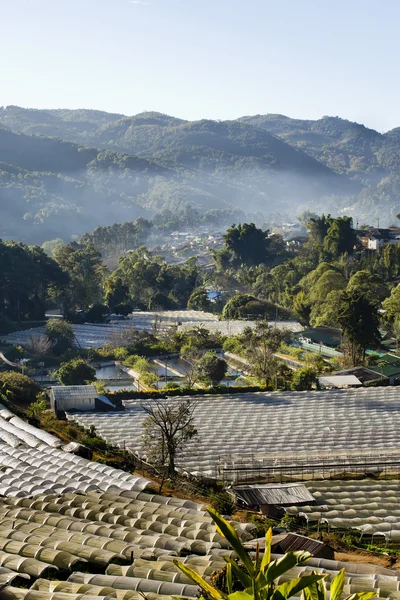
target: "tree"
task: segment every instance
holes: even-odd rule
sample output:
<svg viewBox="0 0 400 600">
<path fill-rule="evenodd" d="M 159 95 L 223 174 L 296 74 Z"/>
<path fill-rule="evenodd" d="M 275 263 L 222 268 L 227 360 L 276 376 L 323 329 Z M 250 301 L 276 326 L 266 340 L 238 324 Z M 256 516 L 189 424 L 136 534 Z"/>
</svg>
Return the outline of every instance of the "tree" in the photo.
<svg viewBox="0 0 400 600">
<path fill-rule="evenodd" d="M 123 303 L 116 305 L 114 309 L 116 314 L 121 315 L 126 317 L 133 311 L 133 307 L 132 304 L 128 303 Z"/>
<path fill-rule="evenodd" d="M 104 300 L 107 305 L 112 312 L 116 312 L 116 307 L 127 302 L 129 298 L 129 287 L 124 284 L 121 277 L 117 276 L 113 273 L 111 276 L 106 279 L 104 286 L 105 291 Z"/>
<path fill-rule="evenodd" d="M 294 390 L 303 391 L 310 390 L 314 387 L 312 386 L 317 383 L 317 372 L 314 368 L 310 367 L 303 367 L 294 371 L 292 379 L 292 389 Z"/>
<path fill-rule="evenodd" d="M 255 297 L 248 294 L 237 294 L 228 300 L 223 309 L 222 313 L 223 319 L 239 319 L 245 317 L 246 313 L 245 308 L 251 302 L 257 301 Z"/>
<path fill-rule="evenodd" d="M 399 317 L 400 317 L 400 283 L 394 288 L 392 290 L 390 296 L 383 301 L 382 306 L 386 313 L 385 317 L 392 321 Z"/>
<path fill-rule="evenodd" d="M 372 274 L 367 270 L 360 270 L 353 274 L 348 283 L 347 288 L 347 292 L 357 292 L 366 297 L 372 302 L 377 304 L 379 308 L 381 303 L 388 295 L 388 289 L 382 278 L 374 274 Z"/>
<path fill-rule="evenodd" d="M 13 402 L 17 404 L 30 404 L 35 401 L 37 396 L 41 390 L 40 386 L 35 381 L 28 377 L 17 372 L 11 371 L 7 371 L 5 372 L 0 372 L 0 387 L 3 387 L 7 394 L 7 397 Z"/>
<path fill-rule="evenodd" d="M 52 342 L 52 351 L 54 355 L 59 356 L 73 349 L 76 343 L 76 340 L 73 328 L 71 325 L 62 319 L 50 319 L 46 324 L 46 332 L 47 338 Z"/>
<path fill-rule="evenodd" d="M 346 281 L 342 274 L 333 269 L 329 269 L 322 274 L 311 290 L 309 297 L 311 304 L 318 302 L 323 302 L 327 296 L 330 292 L 344 289 L 346 286 Z"/>
<path fill-rule="evenodd" d="M 87 312 L 86 316 L 86 320 L 90 323 L 104 323 L 106 316 L 110 313 L 108 308 L 105 304 L 96 303 L 90 307 L 90 308 Z"/>
<path fill-rule="evenodd" d="M 218 490 L 210 492 L 209 497 L 210 505 L 219 513 L 226 515 L 231 515 L 235 511 L 236 505 L 232 495 L 228 491 L 224 490 Z"/>
<path fill-rule="evenodd" d="M 399 349 L 400 331 L 400 315 L 397 317 L 396 317 L 393 323 L 393 334 L 396 340 L 396 347 L 397 351 Z"/>
<path fill-rule="evenodd" d="M 95 381 L 96 377 L 96 370 L 88 364 L 84 359 L 75 359 L 70 361 L 62 363 L 59 370 L 55 373 L 62 385 L 83 385 L 89 382 Z"/>
<path fill-rule="evenodd" d="M 241 336 L 244 351 L 244 355 L 248 362 L 251 375 L 257 379 L 262 384 L 266 386 L 277 376 L 279 370 L 280 362 L 275 355 L 286 335 L 281 329 L 270 327 L 266 321 L 259 321 L 253 329 L 247 327 Z"/>
<path fill-rule="evenodd" d="M 344 292 L 341 297 L 337 319 L 338 323 L 342 330 L 343 335 L 347 344 L 344 349 L 348 355 L 352 365 L 356 366 L 365 360 L 365 353 L 368 347 L 375 346 L 380 343 L 379 320 L 378 310 L 375 304 L 371 303 L 367 298 L 358 292 Z"/>
<path fill-rule="evenodd" d="M 75 243 L 58 246 L 54 249 L 54 257 L 61 268 L 68 276 L 69 281 L 64 286 L 60 293 L 55 294 L 54 299 L 60 302 L 63 308 L 64 315 L 79 309 L 86 310 L 93 304 L 100 301 L 102 296 L 101 289 L 101 284 L 104 272 L 104 268 L 102 264 L 101 255 L 93 246 L 89 244 L 85 246 Z"/>
<path fill-rule="evenodd" d="M 187 310 L 195 310 L 210 311 L 212 306 L 207 294 L 207 291 L 203 288 L 199 288 L 194 290 L 189 298 L 187 305 Z"/>
<path fill-rule="evenodd" d="M 55 249 L 57 246 L 65 244 L 61 238 L 57 238 L 52 240 L 46 241 L 41 246 L 43 250 L 48 256 L 52 257 Z"/>
<path fill-rule="evenodd" d="M 357 243 L 357 236 L 352 225 L 352 218 L 345 216 L 333 219 L 327 232 L 327 234 L 324 240 L 324 249 L 335 258 L 336 258 L 345 253 L 352 254 Z"/>
<path fill-rule="evenodd" d="M 306 226 L 308 230 L 309 234 L 309 244 L 313 247 L 318 249 L 322 249 L 330 226 L 332 222 L 330 215 L 325 216 L 324 214 L 320 216 L 312 217 L 307 220 Z"/>
<path fill-rule="evenodd" d="M 147 416 L 142 425 L 143 429 L 142 443 L 148 461 L 155 466 L 166 470 L 168 477 L 173 478 L 176 473 L 176 461 L 177 455 L 197 433 L 194 423 L 194 403 L 189 400 L 184 401 L 180 400 L 172 401 L 153 400 L 150 404 L 143 404 L 142 408 Z"/>
<path fill-rule="evenodd" d="M 159 381 L 159 377 L 156 373 L 156 366 L 154 366 L 147 360 L 143 356 L 132 355 L 127 357 L 124 361 L 124 365 L 130 367 L 137 373 L 139 377 L 139 381 L 143 386 L 151 388 Z"/>
<path fill-rule="evenodd" d="M 2 320 L 6 318 L 16 321 L 27 320 L 36 320 L 44 318 L 45 304 L 51 290 L 59 289 L 65 282 L 68 277 L 60 268 L 54 260 L 47 256 L 43 250 L 37 246 L 29 247 L 21 243 L 11 242 L 5 242 L 0 241 L 0 316 Z"/>
<path fill-rule="evenodd" d="M 309 224 L 311 220 L 314 220 L 318 218 L 318 215 L 308 210 L 305 210 L 304 212 L 300 214 L 297 218 L 298 222 L 306 228 Z"/>
<path fill-rule="evenodd" d="M 220 383 L 225 376 L 228 368 L 226 361 L 218 356 L 215 352 L 210 351 L 204 354 L 197 363 L 196 367 L 197 377 L 198 381 L 210 386 L 215 386 Z"/>
<path fill-rule="evenodd" d="M 224 241 L 227 250 L 233 254 L 236 263 L 240 264 L 244 264 L 248 266 L 261 264 L 267 262 L 270 257 L 269 248 L 271 244 L 268 231 L 264 231 L 256 227 L 254 223 L 249 224 L 245 223 L 243 225 L 239 223 L 239 225 L 232 225 L 224 235 Z"/>
</svg>

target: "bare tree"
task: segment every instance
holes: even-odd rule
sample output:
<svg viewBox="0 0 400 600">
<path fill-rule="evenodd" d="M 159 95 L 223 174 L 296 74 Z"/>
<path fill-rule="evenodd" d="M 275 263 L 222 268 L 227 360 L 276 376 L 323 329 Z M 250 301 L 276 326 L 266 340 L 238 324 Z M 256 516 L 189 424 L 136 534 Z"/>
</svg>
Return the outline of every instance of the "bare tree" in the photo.
<svg viewBox="0 0 400 600">
<path fill-rule="evenodd" d="M 46 335 L 38 334 L 32 334 L 28 340 L 27 347 L 30 352 L 35 355 L 41 356 L 47 355 L 50 353 L 52 346 L 52 342 Z"/>
<path fill-rule="evenodd" d="M 148 461 L 156 467 L 163 469 L 164 474 L 172 478 L 176 473 L 175 464 L 177 453 L 183 449 L 189 440 L 193 438 L 197 433 L 194 423 L 194 403 L 188 400 L 172 400 L 152 400 L 151 403 L 143 404 L 142 407 L 147 416 L 142 425 L 143 429 L 142 441 Z"/>
</svg>

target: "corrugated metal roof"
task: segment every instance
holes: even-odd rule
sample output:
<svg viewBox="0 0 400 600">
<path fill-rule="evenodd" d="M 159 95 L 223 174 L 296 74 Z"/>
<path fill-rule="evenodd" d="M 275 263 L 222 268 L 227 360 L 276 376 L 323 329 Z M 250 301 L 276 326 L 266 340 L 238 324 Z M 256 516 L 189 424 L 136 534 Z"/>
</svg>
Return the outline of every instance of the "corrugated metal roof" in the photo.
<svg viewBox="0 0 400 600">
<path fill-rule="evenodd" d="M 272 550 L 275 551 L 279 547 L 280 552 L 285 553 L 295 551 L 307 551 L 314 555 L 318 553 L 326 544 L 323 542 L 304 536 L 293 533 L 285 533 L 273 537 L 272 544 Z"/>
<path fill-rule="evenodd" d="M 303 484 L 271 484 L 263 486 L 251 485 L 253 486 L 233 487 L 232 489 L 237 496 L 249 506 L 272 505 L 290 505 L 308 502 L 314 502 L 314 497 Z"/>
<path fill-rule="evenodd" d="M 92 385 L 78 385 L 74 386 L 52 386 L 51 391 L 55 399 L 60 400 L 74 398 L 96 398 L 98 394 L 96 387 Z"/>
</svg>

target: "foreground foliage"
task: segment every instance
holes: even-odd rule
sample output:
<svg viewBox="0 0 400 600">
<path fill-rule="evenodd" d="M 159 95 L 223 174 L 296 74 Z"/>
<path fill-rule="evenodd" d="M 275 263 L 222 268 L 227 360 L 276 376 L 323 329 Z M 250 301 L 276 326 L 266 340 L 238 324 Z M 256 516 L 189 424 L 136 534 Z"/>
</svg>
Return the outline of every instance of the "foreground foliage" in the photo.
<svg viewBox="0 0 400 600">
<path fill-rule="evenodd" d="M 312 573 L 287 581 L 280 583 L 281 577 L 295 566 L 303 564 L 311 557 L 310 553 L 302 551 L 290 552 L 275 560 L 271 560 L 272 528 L 267 533 L 265 539 L 265 549 L 261 559 L 257 548 L 255 560 L 252 560 L 240 540 L 233 526 L 219 515 L 214 509 L 209 507 L 208 511 L 216 526 L 217 532 L 228 540 L 239 561 L 226 557 L 226 591 L 222 591 L 210 584 L 190 567 L 175 560 L 175 565 L 203 591 L 202 599 L 207 598 L 214 600 L 287 600 L 302 593 L 302 600 L 326 600 L 326 589 L 322 580 L 327 576 L 316 573 Z M 345 572 L 343 568 L 330 583 L 330 600 L 341 600 L 345 581 Z M 376 594 L 372 592 L 351 594 L 346 600 L 368 600 Z"/>
</svg>

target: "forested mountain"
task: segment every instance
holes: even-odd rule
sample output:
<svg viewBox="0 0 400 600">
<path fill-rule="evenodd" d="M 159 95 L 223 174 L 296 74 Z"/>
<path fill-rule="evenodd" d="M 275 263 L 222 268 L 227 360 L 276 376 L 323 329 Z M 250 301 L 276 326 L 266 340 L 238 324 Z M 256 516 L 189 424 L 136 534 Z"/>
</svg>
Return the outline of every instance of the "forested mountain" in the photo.
<svg viewBox="0 0 400 600">
<path fill-rule="evenodd" d="M 81 147 L 71 143 L 49 138 L 42 138 L 17 134 L 0 128 L 0 237 L 7 239 L 22 239 L 31 242 L 38 242 L 60 236 L 66 239 L 93 227 L 96 223 L 132 219 L 148 213 L 138 204 L 138 198 L 147 193 L 153 181 L 168 171 L 164 168 L 145 160 L 124 154 Z"/>
<path fill-rule="evenodd" d="M 206 211 L 211 208 L 241 209 L 250 214 L 258 212 L 267 217 L 275 213 L 286 214 L 291 221 L 304 209 L 349 214 L 359 220 L 372 222 L 379 215 L 382 225 L 390 223 L 399 211 L 398 196 L 399 191 L 400 129 L 384 134 L 338 118 L 326 117 L 317 121 L 302 121 L 278 115 L 261 115 L 223 122 L 206 120 L 190 122 L 158 113 L 144 113 L 131 117 L 91 110 L 34 110 L 11 106 L 0 110 L 0 190 L 0 216 L 7 235 L 33 241 L 78 234 L 95 226 L 133 219 L 140 215 L 149 217 L 166 209 L 179 212 L 187 203 Z"/>
</svg>

